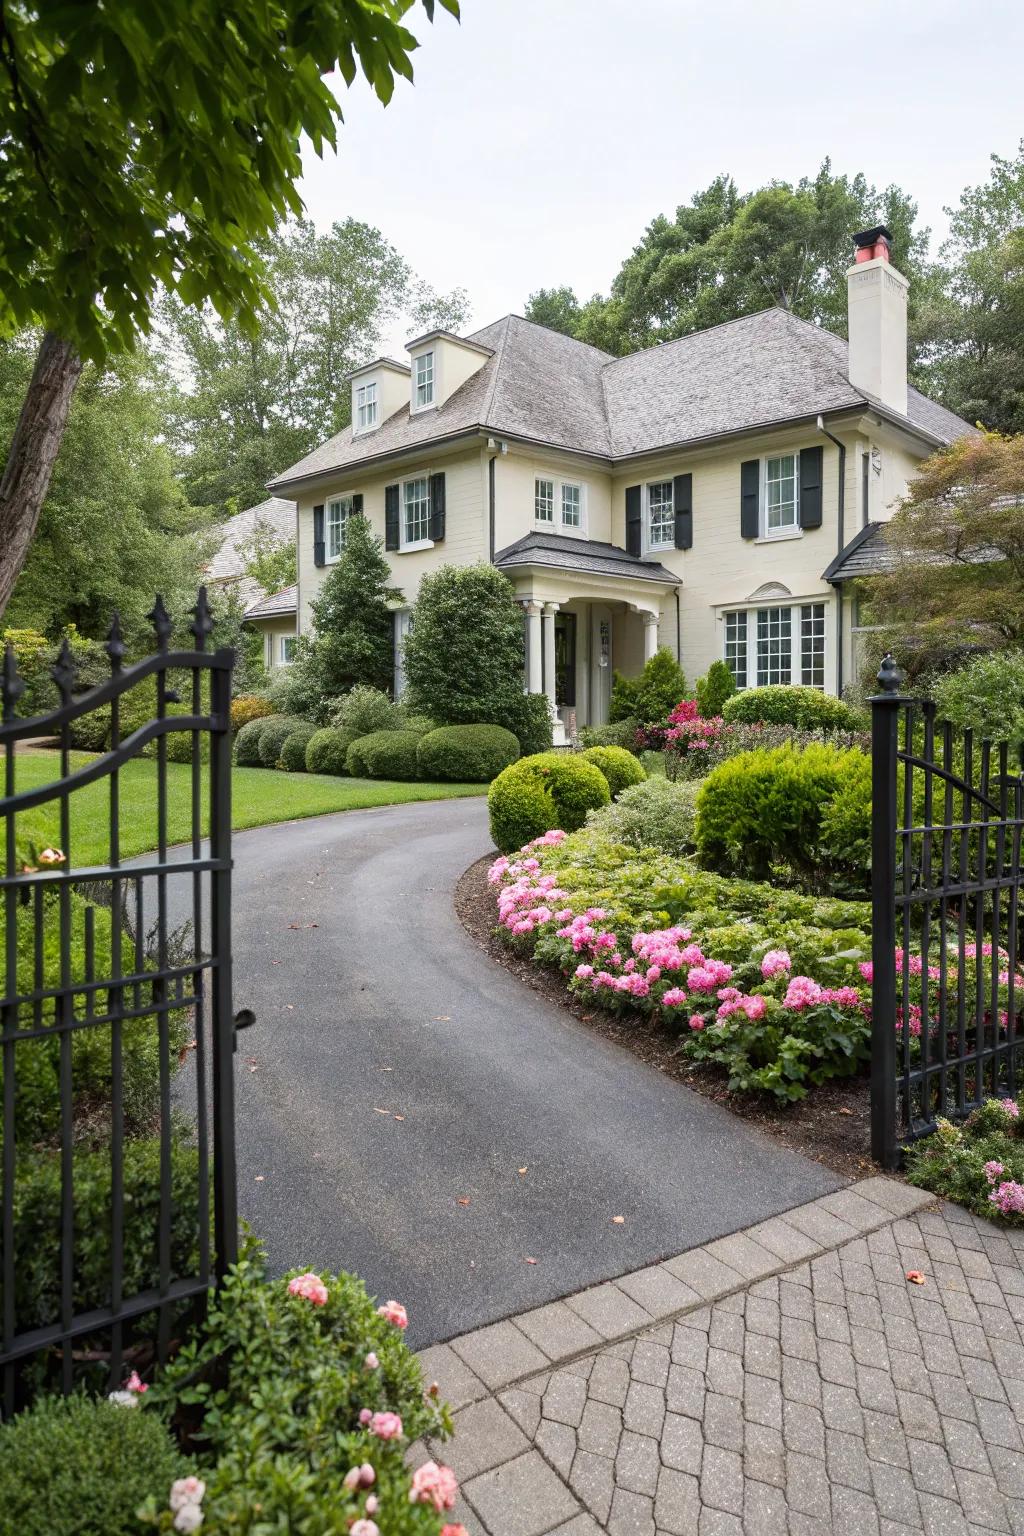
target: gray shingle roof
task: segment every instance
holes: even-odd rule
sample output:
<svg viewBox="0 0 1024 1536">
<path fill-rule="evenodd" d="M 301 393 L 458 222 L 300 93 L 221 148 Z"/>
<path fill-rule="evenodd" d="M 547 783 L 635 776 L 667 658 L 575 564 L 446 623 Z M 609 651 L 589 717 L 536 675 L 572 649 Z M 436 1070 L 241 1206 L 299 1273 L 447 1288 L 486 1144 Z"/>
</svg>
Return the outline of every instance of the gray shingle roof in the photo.
<svg viewBox="0 0 1024 1536">
<path fill-rule="evenodd" d="M 222 543 L 207 565 L 205 573 L 208 585 L 230 585 L 244 607 L 257 601 L 263 594 L 261 586 L 250 577 L 245 576 L 244 550 L 250 545 L 258 527 L 262 525 L 268 529 L 274 543 L 284 545 L 296 537 L 296 502 L 273 496 L 255 506 L 238 513 L 222 525 Z"/>
<path fill-rule="evenodd" d="M 494 353 L 438 410 L 412 416 L 405 405 L 373 432 L 354 439 L 349 427 L 281 474 L 271 485 L 280 488 L 316 475 L 345 469 L 469 432 L 485 431 L 614 459 L 839 410 L 881 405 L 852 387 L 847 376 L 847 342 L 780 309 L 770 309 L 620 359 L 512 314 L 466 338 Z M 910 424 L 945 442 L 974 429 L 912 388 L 907 398 Z"/>
<path fill-rule="evenodd" d="M 245 619 L 262 619 L 286 616 L 297 611 L 297 585 L 291 585 L 253 603 L 246 609 L 244 615 Z"/>
<path fill-rule="evenodd" d="M 493 564 L 501 570 L 540 566 L 596 574 L 607 577 L 622 577 L 677 585 L 681 579 L 659 563 L 638 559 L 617 546 L 607 543 L 540 531 L 534 531 L 496 553 Z"/>
<path fill-rule="evenodd" d="M 822 574 L 822 579 L 831 582 L 840 582 L 883 573 L 894 568 L 896 561 L 895 553 L 884 536 L 884 524 L 869 521 L 841 550 Z"/>
</svg>

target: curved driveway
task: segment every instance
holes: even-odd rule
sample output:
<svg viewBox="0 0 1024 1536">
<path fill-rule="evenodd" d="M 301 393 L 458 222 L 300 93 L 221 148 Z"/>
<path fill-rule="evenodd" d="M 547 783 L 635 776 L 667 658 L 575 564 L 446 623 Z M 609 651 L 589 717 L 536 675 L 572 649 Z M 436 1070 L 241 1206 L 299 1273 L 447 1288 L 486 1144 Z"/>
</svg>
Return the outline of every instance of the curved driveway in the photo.
<svg viewBox="0 0 1024 1536">
<path fill-rule="evenodd" d="M 532 992 L 487 957 L 462 928 L 451 899 L 459 874 L 490 847 L 483 799 L 446 801 L 340 814 L 240 833 L 235 837 L 235 1001 L 256 1011 L 257 1024 L 238 1039 L 238 1131 L 240 1212 L 266 1241 L 272 1266 L 348 1267 L 363 1276 L 372 1293 L 402 1299 L 411 1314 L 410 1340 L 418 1348 L 681 1251 L 827 1192 L 840 1183 L 834 1175 L 747 1128 L 733 1115 L 664 1076 Z"/>
</svg>

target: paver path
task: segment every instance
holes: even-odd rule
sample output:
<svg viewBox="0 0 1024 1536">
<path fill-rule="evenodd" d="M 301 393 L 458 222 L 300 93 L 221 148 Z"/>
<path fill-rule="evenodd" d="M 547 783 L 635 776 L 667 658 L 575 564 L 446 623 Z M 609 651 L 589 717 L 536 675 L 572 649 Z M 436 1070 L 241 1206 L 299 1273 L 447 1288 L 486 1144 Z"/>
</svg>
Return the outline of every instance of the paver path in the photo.
<svg viewBox="0 0 1024 1536">
<path fill-rule="evenodd" d="M 636 1277 L 579 1296 L 424 1352 L 422 1366 L 458 1408 L 453 1441 L 428 1450 L 454 1467 L 463 1488 L 456 1517 L 476 1536 L 807 1536 L 1022 1536 L 1024 1524 L 1024 1230 L 1004 1230 L 901 1184 L 876 1177 Z M 630 1322 L 627 1301 L 641 1295 L 652 1315 L 645 1326 Z M 410 1462 L 426 1459 L 427 1446 L 411 1449 Z M 925 1276 L 921 1287 L 905 1278 L 915 1269 Z"/>
<path fill-rule="evenodd" d="M 346 1267 L 361 1274 L 371 1291 L 407 1304 L 413 1344 L 425 1345 L 660 1259 L 837 1188 L 833 1174 L 747 1129 L 740 1120 L 609 1043 L 490 962 L 463 929 L 453 909 L 453 889 L 463 870 L 489 848 L 485 802 L 461 800 L 352 812 L 240 833 L 235 840 L 234 958 L 236 1006 L 254 1007 L 259 1022 L 238 1041 L 238 1146 L 241 1213 L 265 1240 L 274 1266 Z"/>
</svg>

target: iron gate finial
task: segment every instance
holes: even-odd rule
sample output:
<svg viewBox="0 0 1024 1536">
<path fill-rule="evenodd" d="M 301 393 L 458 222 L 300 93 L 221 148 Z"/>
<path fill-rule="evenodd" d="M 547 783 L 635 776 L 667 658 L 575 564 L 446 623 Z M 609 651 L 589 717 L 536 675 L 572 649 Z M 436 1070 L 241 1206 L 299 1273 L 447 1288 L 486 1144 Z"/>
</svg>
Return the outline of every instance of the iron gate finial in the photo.
<svg viewBox="0 0 1024 1536">
<path fill-rule="evenodd" d="M 65 633 L 57 659 L 51 670 L 51 674 L 61 694 L 62 700 L 65 704 L 70 700 L 77 670 L 67 635 Z"/>
<path fill-rule="evenodd" d="M 892 694 L 898 693 L 903 681 L 903 675 L 896 663 L 891 652 L 886 652 L 881 663 L 876 679 L 883 693 Z"/>
<path fill-rule="evenodd" d="M 173 627 L 173 623 L 165 607 L 162 596 L 158 594 L 155 599 L 154 606 L 146 616 L 154 628 L 159 649 L 166 651 Z"/>
<path fill-rule="evenodd" d="M 199 587 L 197 601 L 192 610 L 194 617 L 193 624 L 189 627 L 196 640 L 198 650 L 205 650 L 206 639 L 214 628 L 214 619 L 208 602 L 206 585 Z"/>
<path fill-rule="evenodd" d="M 121 628 L 119 613 L 115 608 L 113 613 L 107 636 L 105 648 L 110 659 L 112 672 L 116 674 L 120 671 L 126 649 Z"/>
</svg>

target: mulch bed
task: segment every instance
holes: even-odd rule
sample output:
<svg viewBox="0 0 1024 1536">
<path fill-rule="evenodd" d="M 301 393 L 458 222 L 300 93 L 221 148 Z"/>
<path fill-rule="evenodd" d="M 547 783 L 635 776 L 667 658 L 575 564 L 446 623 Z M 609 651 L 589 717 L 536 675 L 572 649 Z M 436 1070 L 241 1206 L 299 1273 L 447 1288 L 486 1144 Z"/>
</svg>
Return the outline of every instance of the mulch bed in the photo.
<svg viewBox="0 0 1024 1536">
<path fill-rule="evenodd" d="M 677 1050 L 677 1038 L 646 1016 L 619 1017 L 586 1007 L 568 993 L 564 976 L 513 950 L 495 935 L 496 901 L 485 875 L 492 858 L 486 857 L 472 865 L 461 878 L 455 891 L 455 908 L 464 926 L 490 957 L 535 992 L 568 1011 L 599 1034 L 627 1048 L 654 1067 L 722 1105 L 787 1146 L 851 1179 L 878 1172 L 870 1157 L 870 1099 L 868 1078 L 842 1079 L 810 1090 L 807 1098 L 791 1106 L 781 1106 L 765 1096 L 729 1092 L 722 1069 L 687 1061 Z"/>
</svg>

